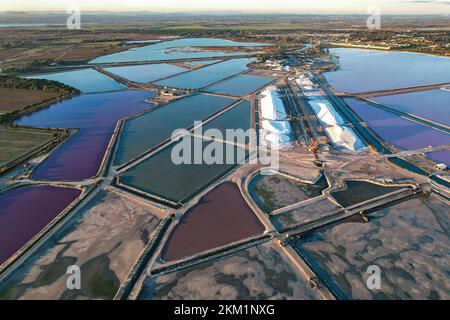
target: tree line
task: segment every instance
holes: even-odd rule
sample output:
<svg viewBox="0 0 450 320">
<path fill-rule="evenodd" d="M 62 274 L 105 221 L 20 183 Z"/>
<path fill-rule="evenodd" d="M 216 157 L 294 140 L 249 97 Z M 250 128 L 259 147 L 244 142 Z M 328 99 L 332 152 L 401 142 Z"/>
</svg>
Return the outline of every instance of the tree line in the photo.
<svg viewBox="0 0 450 320">
<path fill-rule="evenodd" d="M 48 92 L 58 92 L 74 94 L 79 94 L 80 91 L 72 87 L 59 82 L 43 79 L 35 79 L 21 78 L 16 76 L 10 75 L 0 75 L 0 88 L 15 89 L 41 90 Z"/>
</svg>

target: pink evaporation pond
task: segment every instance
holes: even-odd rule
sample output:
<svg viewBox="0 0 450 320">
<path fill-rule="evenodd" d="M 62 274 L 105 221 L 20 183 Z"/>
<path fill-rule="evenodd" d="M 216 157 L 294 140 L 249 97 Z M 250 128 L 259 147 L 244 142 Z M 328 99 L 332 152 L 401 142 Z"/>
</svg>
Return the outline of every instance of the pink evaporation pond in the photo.
<svg viewBox="0 0 450 320">
<path fill-rule="evenodd" d="M 35 236 L 81 194 L 81 190 L 73 188 L 67 188 L 51 186 L 27 186 L 14 189 L 5 193 L 0 196 L 0 265 L 2 264 L 18 251 L 23 246 Z"/>
<path fill-rule="evenodd" d="M 49 157 L 35 169 L 31 177 L 37 180 L 66 181 L 79 181 L 95 176 L 99 169 L 116 125 L 119 120 L 130 115 L 136 114 L 153 106 L 144 100 L 153 96 L 155 92 L 145 91 L 122 91 L 114 92 L 84 95 L 60 102 L 30 115 L 22 117 L 16 123 L 22 125 L 44 127 L 79 129 L 79 131 L 67 141 L 51 153 Z"/>
<path fill-rule="evenodd" d="M 450 135 L 427 126 L 410 121 L 390 112 L 382 110 L 355 99 L 345 99 L 345 101 L 375 132 L 379 136 L 384 140 L 401 149 L 406 150 L 412 150 L 432 146 L 446 145 L 450 143 Z M 450 164 L 450 152 L 446 151 L 428 153 L 428 157 L 435 161 Z"/>
<path fill-rule="evenodd" d="M 167 261 L 171 261 L 218 247 L 264 232 L 264 227 L 241 195 L 240 191 L 236 184 L 229 182 L 225 182 L 210 192 L 201 199 L 199 203 L 188 211 L 179 224 L 173 231 L 163 251 L 163 259 Z"/>
</svg>

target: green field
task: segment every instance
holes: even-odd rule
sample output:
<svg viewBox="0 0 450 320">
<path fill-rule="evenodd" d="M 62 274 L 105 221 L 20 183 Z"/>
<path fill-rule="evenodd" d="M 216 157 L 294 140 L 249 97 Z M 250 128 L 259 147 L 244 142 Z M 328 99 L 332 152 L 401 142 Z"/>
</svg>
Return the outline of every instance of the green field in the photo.
<svg viewBox="0 0 450 320">
<path fill-rule="evenodd" d="M 48 130 L 48 132 L 41 130 L 5 127 L 0 127 L 0 167 L 11 161 L 20 157 L 40 146 L 45 144 L 54 138 L 54 132 Z"/>
</svg>

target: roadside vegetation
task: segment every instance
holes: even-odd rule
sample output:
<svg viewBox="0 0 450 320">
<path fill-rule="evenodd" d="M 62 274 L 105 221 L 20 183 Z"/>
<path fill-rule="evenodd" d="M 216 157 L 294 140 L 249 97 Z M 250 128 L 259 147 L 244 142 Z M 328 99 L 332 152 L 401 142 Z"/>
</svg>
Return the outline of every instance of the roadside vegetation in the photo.
<svg viewBox="0 0 450 320">
<path fill-rule="evenodd" d="M 32 79 L 22 78 L 15 76 L 6 75 L 2 75 L 0 78 L 0 88 L 13 89 L 21 89 L 36 90 L 40 90 L 48 92 L 54 92 L 78 94 L 80 92 L 74 88 L 59 82 L 49 80 L 41 79 Z"/>
<path fill-rule="evenodd" d="M 6 126 L 0 125 L 0 174 L 14 167 L 33 156 L 41 152 L 48 152 L 58 143 L 65 139 L 69 133 L 65 130 L 42 129 L 38 128 L 27 128 L 12 126 Z"/>
</svg>

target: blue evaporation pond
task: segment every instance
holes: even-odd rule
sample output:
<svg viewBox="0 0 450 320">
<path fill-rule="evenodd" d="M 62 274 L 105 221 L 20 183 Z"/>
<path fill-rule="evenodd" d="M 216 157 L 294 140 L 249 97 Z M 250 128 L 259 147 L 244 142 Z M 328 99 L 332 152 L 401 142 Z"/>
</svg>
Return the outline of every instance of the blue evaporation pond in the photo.
<svg viewBox="0 0 450 320">
<path fill-rule="evenodd" d="M 248 152 L 244 149 L 234 145 L 205 141 L 199 138 L 191 138 L 172 144 L 161 150 L 125 172 L 120 177 L 120 183 L 169 200 L 174 202 L 185 201 L 206 186 L 214 182 L 236 166 L 244 162 Z M 213 146 L 215 150 L 222 148 L 221 155 L 216 163 L 206 164 L 203 157 L 201 157 L 202 162 L 198 164 L 194 162 L 196 157 L 206 154 L 207 146 Z M 173 153 L 178 154 L 174 147 L 180 148 L 186 142 L 190 143 L 185 147 L 192 149 L 186 153 L 189 159 L 188 163 L 175 164 L 173 160 Z M 197 154 L 197 147 L 201 150 L 202 154 Z"/>
<path fill-rule="evenodd" d="M 210 121 L 202 126 L 203 133 L 202 134 L 203 136 L 220 138 L 224 140 L 238 143 L 245 144 L 250 141 L 245 136 L 241 141 L 237 141 L 234 137 L 227 136 L 227 130 L 231 129 L 232 130 L 242 129 L 242 130 L 246 131 L 250 128 L 251 114 L 251 105 L 250 101 L 245 100 L 226 112 Z M 217 133 L 221 132 L 219 136 L 215 136 L 216 132 L 207 131 L 211 129 L 215 129 Z"/>
<path fill-rule="evenodd" d="M 92 69 L 85 69 L 81 70 L 71 71 L 64 72 L 29 76 L 26 78 L 37 79 L 45 79 L 50 80 L 57 81 L 62 83 L 73 87 L 79 90 L 84 93 L 96 93 L 112 91 L 123 90 L 126 88 L 109 77 L 108 77 Z"/>
<path fill-rule="evenodd" d="M 123 118 L 143 111 L 155 105 L 145 102 L 145 100 L 154 96 L 155 92 L 131 90 L 127 91 L 113 92 L 83 95 L 54 104 L 49 107 L 25 116 L 15 122 L 20 125 L 60 128 L 78 128 L 78 132 L 51 153 L 33 172 L 32 178 L 42 180 L 67 180 L 76 181 L 95 176 L 101 164 L 117 122 Z"/>
<path fill-rule="evenodd" d="M 209 51 L 194 47 L 244 47 L 267 46 L 267 44 L 236 42 L 222 39 L 204 38 L 185 38 L 162 42 L 138 48 L 133 48 L 127 51 L 111 54 L 99 57 L 88 62 L 92 64 L 99 63 L 114 63 L 119 62 L 142 61 L 168 60 L 179 59 L 198 58 L 223 57 L 241 55 L 248 55 L 248 52 L 222 52 L 214 50 Z"/>
<path fill-rule="evenodd" d="M 445 125 L 450 126 L 450 90 L 442 89 L 438 89 L 436 90 L 431 90 L 409 93 L 385 96 L 372 98 L 375 101 L 402 112 L 413 114 L 426 119 Z"/>
<path fill-rule="evenodd" d="M 150 82 L 186 71 L 187 69 L 178 66 L 167 64 L 152 64 L 148 65 L 130 66 L 117 67 L 105 68 L 104 70 L 112 73 L 131 81 L 144 83 L 145 82 Z"/>
<path fill-rule="evenodd" d="M 426 54 L 411 53 L 407 52 L 384 51 L 360 49 L 336 48 L 329 51 L 339 57 L 340 67 L 337 71 L 324 73 L 327 80 L 336 90 L 350 93 L 377 91 L 399 88 L 450 82 L 450 58 L 434 56 Z"/>
<path fill-rule="evenodd" d="M 125 123 L 115 159 L 115 164 L 123 164 L 142 154 L 146 151 L 155 147 L 171 137 L 171 134 L 178 129 L 187 129 L 194 126 L 194 121 L 200 121 L 216 113 L 227 106 L 232 104 L 235 100 L 227 98 L 200 94 L 195 95 L 180 99 L 145 113 L 129 120 Z"/>
<path fill-rule="evenodd" d="M 206 91 L 210 92 L 230 95 L 235 96 L 245 96 L 268 84 L 274 80 L 273 78 L 269 78 L 256 76 L 246 75 L 238 75 L 238 76 L 231 78 L 207 88 Z"/>
<path fill-rule="evenodd" d="M 356 99 L 350 98 L 344 100 L 359 116 L 363 120 L 364 120 L 375 133 L 384 140 L 403 150 L 411 150 L 433 146 L 438 146 L 450 143 L 450 135 L 432 128 L 403 118 L 395 114 L 375 107 Z M 450 152 L 432 152 L 427 155 L 435 161 L 440 162 L 450 165 Z"/>
<path fill-rule="evenodd" d="M 198 89 L 236 74 L 247 70 L 247 64 L 251 63 L 255 59 L 247 58 L 241 59 L 234 59 L 215 64 L 199 69 L 163 80 L 155 83 L 162 86 L 190 89 Z"/>
</svg>

